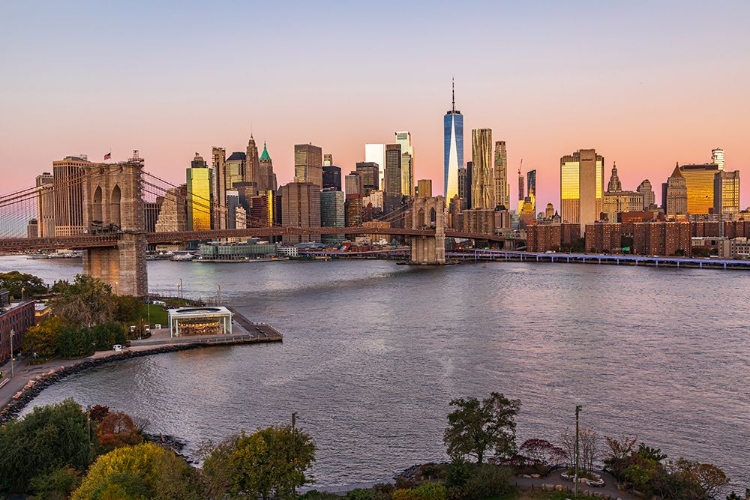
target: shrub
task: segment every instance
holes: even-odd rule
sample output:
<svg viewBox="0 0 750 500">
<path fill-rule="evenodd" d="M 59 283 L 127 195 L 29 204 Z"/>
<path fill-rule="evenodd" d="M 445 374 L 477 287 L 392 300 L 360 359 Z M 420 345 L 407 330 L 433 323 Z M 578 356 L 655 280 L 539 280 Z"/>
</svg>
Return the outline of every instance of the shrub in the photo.
<svg viewBox="0 0 750 500">
<path fill-rule="evenodd" d="M 512 486 L 512 471 L 507 468 L 488 464 L 476 468 L 473 474 L 464 487 L 466 500 L 482 500 L 504 494 L 510 491 Z"/>
</svg>

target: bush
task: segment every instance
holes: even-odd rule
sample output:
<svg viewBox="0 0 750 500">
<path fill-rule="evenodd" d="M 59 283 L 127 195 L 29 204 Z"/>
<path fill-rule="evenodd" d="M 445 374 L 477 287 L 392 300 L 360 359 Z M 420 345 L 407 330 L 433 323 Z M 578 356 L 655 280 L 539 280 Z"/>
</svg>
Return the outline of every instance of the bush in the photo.
<svg viewBox="0 0 750 500">
<path fill-rule="evenodd" d="M 396 489 L 392 492 L 392 500 L 447 500 L 447 489 L 443 484 L 437 483 L 427 482 L 415 488 Z"/>
<path fill-rule="evenodd" d="M 511 470 L 507 468 L 488 464 L 477 467 L 471 477 L 466 483 L 463 489 L 467 500 L 482 500 L 508 493 L 512 487 L 512 479 L 513 475 Z"/>
</svg>

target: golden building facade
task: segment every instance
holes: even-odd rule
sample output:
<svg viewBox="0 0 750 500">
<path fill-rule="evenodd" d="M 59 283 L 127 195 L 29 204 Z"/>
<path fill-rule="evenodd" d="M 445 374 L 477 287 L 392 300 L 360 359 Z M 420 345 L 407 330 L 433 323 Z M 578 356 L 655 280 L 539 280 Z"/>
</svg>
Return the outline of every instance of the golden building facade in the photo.
<svg viewBox="0 0 750 500">
<path fill-rule="evenodd" d="M 492 129 L 472 129 L 472 170 L 471 174 L 472 178 L 471 190 L 472 202 L 471 209 L 495 209 L 495 203 L 494 197 L 495 185 L 493 172 L 492 135 Z"/>
<path fill-rule="evenodd" d="M 211 223 L 212 203 L 211 197 L 212 193 L 212 178 L 210 170 L 201 156 L 196 154 L 190 168 L 186 169 L 187 187 L 187 197 L 188 229 L 195 231 L 208 230 L 212 229 Z"/>
<path fill-rule="evenodd" d="M 694 215 L 701 214 L 708 214 L 714 207 L 714 177 L 719 171 L 718 165 L 714 164 L 703 164 L 699 165 L 684 165 L 679 168 L 685 180 L 687 192 L 687 213 Z"/>
</svg>

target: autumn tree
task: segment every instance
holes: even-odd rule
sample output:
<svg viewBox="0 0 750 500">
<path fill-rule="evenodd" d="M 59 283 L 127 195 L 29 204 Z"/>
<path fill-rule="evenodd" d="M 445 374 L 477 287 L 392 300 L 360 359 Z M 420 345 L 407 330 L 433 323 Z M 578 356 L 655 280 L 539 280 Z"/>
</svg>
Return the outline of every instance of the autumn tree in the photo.
<svg viewBox="0 0 750 500">
<path fill-rule="evenodd" d="M 547 440 L 539 439 L 528 439 L 519 447 L 519 453 L 525 458 L 537 465 L 548 469 L 552 467 L 558 466 L 561 462 L 567 458 L 567 454 L 563 448 L 554 445 Z"/>
<path fill-rule="evenodd" d="M 114 319 L 116 303 L 110 286 L 102 281 L 87 275 L 77 274 L 72 284 L 67 282 L 56 282 L 54 288 L 59 294 L 52 302 L 53 312 L 62 318 L 65 322 L 74 327 L 90 327 L 94 325 L 108 322 Z"/>
<path fill-rule="evenodd" d="M 146 498 L 160 500 L 180 498 L 187 500 L 205 498 L 200 489 L 197 472 L 174 453 L 152 443 L 146 443 L 138 445 L 118 448 L 100 457 L 93 463 L 79 488 L 74 491 L 71 500 L 86 500 L 94 498 L 109 499 L 139 499 Z"/>
<path fill-rule="evenodd" d="M 58 352 L 59 337 L 64 324 L 60 318 L 51 317 L 37 325 L 29 327 L 24 335 L 22 346 L 22 350 L 27 353 L 36 354 L 40 358 L 45 359 L 53 357 Z"/>
<path fill-rule="evenodd" d="M 143 437 L 130 416 L 122 412 L 108 412 L 97 426 L 97 439 L 100 449 L 108 451 L 118 447 L 139 444 L 143 442 Z"/>
<path fill-rule="evenodd" d="M 449 404 L 457 409 L 448 414 L 448 426 L 444 433 L 444 441 L 449 455 L 455 459 L 463 459 L 467 456 L 475 456 L 479 464 L 483 463 L 485 457 L 488 452 L 493 452 L 495 456 L 510 456 L 516 452 L 515 433 L 516 426 L 515 418 L 520 408 L 520 401 L 509 399 L 500 393 L 492 392 L 489 397 L 481 401 L 474 397 L 453 399 Z"/>
<path fill-rule="evenodd" d="M 205 461 L 203 469 L 206 479 L 209 496 L 216 498 L 231 498 L 240 497 L 271 499 L 289 499 L 297 496 L 296 489 L 313 481 L 308 471 L 315 459 L 315 446 L 310 436 L 305 432 L 290 426 L 274 426 L 258 430 L 250 436 L 244 433 L 224 441 L 215 448 Z"/>
</svg>

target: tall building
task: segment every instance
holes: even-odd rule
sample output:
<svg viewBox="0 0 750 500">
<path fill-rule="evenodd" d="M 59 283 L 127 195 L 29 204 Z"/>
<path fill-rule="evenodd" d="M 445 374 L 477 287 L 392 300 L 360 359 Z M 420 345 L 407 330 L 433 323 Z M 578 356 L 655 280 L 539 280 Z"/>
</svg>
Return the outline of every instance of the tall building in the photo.
<svg viewBox="0 0 750 500">
<path fill-rule="evenodd" d="M 466 167 L 458 169 L 458 197 L 462 200 L 460 210 L 470 209 L 471 205 L 472 200 L 471 195 L 473 162 L 467 162 Z"/>
<path fill-rule="evenodd" d="M 684 215 L 688 213 L 688 190 L 686 180 L 679 166 L 676 164 L 674 171 L 667 181 L 665 209 L 666 214 L 671 216 L 676 215 Z"/>
<path fill-rule="evenodd" d="M 341 191 L 341 170 L 338 166 L 328 165 L 323 166 L 323 189 L 332 188 L 336 190 Z"/>
<path fill-rule="evenodd" d="M 582 149 L 572 154 L 561 157 L 560 161 L 561 217 L 564 222 L 579 223 L 583 233 L 586 224 L 590 224 L 598 220 L 603 207 L 604 179 L 604 158 L 593 149 Z"/>
<path fill-rule="evenodd" d="M 401 191 L 403 195 L 409 196 L 413 196 L 414 192 L 414 181 L 415 177 L 414 164 L 414 149 L 412 144 L 410 132 L 406 131 L 396 132 L 396 143 L 400 145 L 402 157 L 401 164 L 401 174 L 402 182 Z"/>
<path fill-rule="evenodd" d="M 54 190 L 54 178 L 52 174 L 47 171 L 36 177 L 36 185 L 38 194 L 37 199 L 38 233 L 39 237 L 55 237 L 55 222 L 54 205 L 55 201 Z"/>
<path fill-rule="evenodd" d="M 691 165 L 684 165 L 679 168 L 685 180 L 687 191 L 687 213 L 692 215 L 707 214 L 714 208 L 714 177 L 719 171 L 718 164 L 695 164 Z"/>
<path fill-rule="evenodd" d="M 282 225 L 286 226 L 307 228 L 308 227 L 320 227 L 321 223 L 320 218 L 320 187 L 312 183 L 300 182 L 292 182 L 280 187 L 280 191 L 282 203 L 281 213 L 282 217 Z M 302 242 L 320 242 L 320 234 L 311 234 L 307 235 L 283 235 L 283 244 L 294 244 Z"/>
<path fill-rule="evenodd" d="M 507 164 L 507 153 L 505 141 L 495 141 L 494 166 L 494 178 L 495 200 L 497 206 L 504 205 L 506 209 L 510 210 L 509 191 Z"/>
<path fill-rule="evenodd" d="M 259 160 L 259 177 L 258 192 L 262 194 L 270 190 L 275 192 L 277 189 L 277 183 L 276 176 L 273 170 L 273 164 L 270 156 L 267 150 L 266 144 L 264 141 L 264 148 Z"/>
<path fill-rule="evenodd" d="M 455 89 L 452 81 L 452 108 L 444 115 L 444 197 L 447 202 L 458 194 L 458 170 L 464 166 L 463 129 L 463 117 L 460 111 L 455 109 Z"/>
<path fill-rule="evenodd" d="M 246 160 L 247 156 L 245 152 L 233 152 L 225 161 L 225 190 L 230 190 L 234 189 L 236 184 L 245 182 L 244 180 L 246 176 Z"/>
<path fill-rule="evenodd" d="M 536 173 L 537 173 L 535 169 L 527 171 L 527 197 L 531 205 L 531 212 L 536 214 Z"/>
<path fill-rule="evenodd" d="M 385 194 L 385 212 L 393 211 L 401 205 L 402 192 L 401 191 L 401 148 L 399 144 L 388 144 L 386 147 L 386 161 L 385 184 L 384 188 Z"/>
<path fill-rule="evenodd" d="M 724 171 L 724 150 L 720 148 L 712 149 L 712 163 L 717 165 L 719 171 Z"/>
<path fill-rule="evenodd" d="M 522 173 L 521 166 L 519 166 L 518 173 L 518 203 L 517 210 L 519 214 L 522 209 L 524 203 L 525 197 L 525 190 L 524 177 Z M 521 164 L 522 166 L 522 159 Z"/>
<path fill-rule="evenodd" d="M 319 187 L 317 188 L 322 190 L 322 168 L 323 164 L 322 153 L 322 148 L 309 144 L 299 144 L 294 146 L 295 160 L 295 182 L 302 183 L 307 182 Z"/>
<path fill-rule="evenodd" d="M 321 219 L 321 227 L 345 227 L 345 196 L 343 192 L 334 188 L 325 188 L 320 194 Z M 321 234 L 322 243 L 337 245 L 344 241 L 346 235 L 340 234 Z"/>
<path fill-rule="evenodd" d="M 366 196 L 372 191 L 376 191 L 380 189 L 379 178 L 380 180 L 380 168 L 378 164 L 374 162 L 358 162 L 356 165 L 356 171 L 361 177 L 363 191 L 363 195 Z"/>
<path fill-rule="evenodd" d="M 354 198 L 362 198 L 364 193 L 363 182 L 363 175 L 360 174 L 359 171 L 354 171 L 349 174 L 345 176 L 345 193 L 347 199 Z"/>
<path fill-rule="evenodd" d="M 382 188 L 385 184 L 385 144 L 365 144 L 365 163 L 376 163 L 379 168 L 379 174 L 378 185 Z"/>
<path fill-rule="evenodd" d="M 214 191 L 213 196 L 216 201 L 215 208 L 215 213 L 214 217 L 216 228 L 221 229 L 227 228 L 228 220 L 226 178 L 226 151 L 224 148 L 212 147 L 212 164 L 214 177 L 213 182 Z"/>
<path fill-rule="evenodd" d="M 607 214 L 607 222 L 614 223 L 618 222 L 618 214 L 620 213 L 643 210 L 643 194 L 637 191 L 623 191 L 616 164 L 613 164 L 611 175 L 607 190 L 604 194 L 603 199 L 603 213 Z"/>
<path fill-rule="evenodd" d="M 185 231 L 188 229 L 187 190 L 187 186 L 184 184 L 178 187 L 171 188 L 165 193 L 155 226 L 155 232 L 170 232 Z"/>
<path fill-rule="evenodd" d="M 83 233 L 84 229 L 83 192 L 83 181 L 86 168 L 92 165 L 84 155 L 70 156 L 58 161 L 53 161 L 54 217 L 54 228 L 56 237 L 70 236 Z"/>
<path fill-rule="evenodd" d="M 323 157 L 323 167 L 329 166 L 333 166 L 333 155 L 331 154 L 324 154 Z"/>
<path fill-rule="evenodd" d="M 246 166 L 243 179 L 244 182 L 248 182 L 258 191 L 261 183 L 260 180 L 259 152 L 255 141 L 251 133 L 246 150 Z"/>
<path fill-rule="evenodd" d="M 648 210 L 651 206 L 655 206 L 655 193 L 653 192 L 652 185 L 648 179 L 646 179 L 638 186 L 637 191 L 642 194 L 643 198 L 643 210 Z"/>
<path fill-rule="evenodd" d="M 494 185 L 492 144 L 492 133 L 491 129 L 472 129 L 472 181 L 471 194 L 472 202 L 471 209 L 495 209 L 494 193 L 495 185 Z"/>
<path fill-rule="evenodd" d="M 211 223 L 212 205 L 211 197 L 212 191 L 211 181 L 212 181 L 211 171 L 202 157 L 197 152 L 190 167 L 186 169 L 187 191 L 188 229 L 195 231 L 208 230 L 212 229 Z"/>
<path fill-rule="evenodd" d="M 432 197 L 432 179 L 421 179 L 418 181 L 417 194 L 420 197 Z"/>
<path fill-rule="evenodd" d="M 226 229 L 241 229 L 246 228 L 246 225 L 238 227 L 236 223 L 237 221 L 237 209 L 242 208 L 240 204 L 239 193 L 237 190 L 226 191 L 226 206 L 227 214 Z"/>
<path fill-rule="evenodd" d="M 724 217 L 733 217 L 740 213 L 740 180 L 739 171 L 728 172 L 728 171 L 721 170 L 715 174 L 714 187 L 714 213 L 719 214 Z"/>
</svg>

